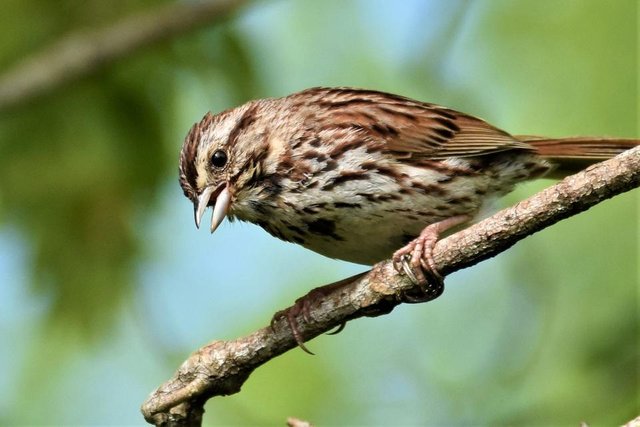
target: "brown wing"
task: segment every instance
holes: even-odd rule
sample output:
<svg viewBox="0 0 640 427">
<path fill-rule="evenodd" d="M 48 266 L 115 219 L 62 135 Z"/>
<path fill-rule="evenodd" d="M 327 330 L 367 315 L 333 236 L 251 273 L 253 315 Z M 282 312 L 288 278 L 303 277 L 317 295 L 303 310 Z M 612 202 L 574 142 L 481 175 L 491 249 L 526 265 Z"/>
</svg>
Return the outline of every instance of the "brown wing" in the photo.
<svg viewBox="0 0 640 427">
<path fill-rule="evenodd" d="M 328 126 L 336 128 L 355 128 L 385 142 L 388 150 L 393 152 L 406 153 L 437 159 L 455 156 L 470 157 L 514 149 L 523 149 L 532 150 L 531 146 L 494 127 L 482 120 L 447 108 L 377 91 L 347 88 L 314 88 L 294 95 L 312 102 L 320 112 L 314 119 L 320 122 L 320 126 Z"/>
</svg>

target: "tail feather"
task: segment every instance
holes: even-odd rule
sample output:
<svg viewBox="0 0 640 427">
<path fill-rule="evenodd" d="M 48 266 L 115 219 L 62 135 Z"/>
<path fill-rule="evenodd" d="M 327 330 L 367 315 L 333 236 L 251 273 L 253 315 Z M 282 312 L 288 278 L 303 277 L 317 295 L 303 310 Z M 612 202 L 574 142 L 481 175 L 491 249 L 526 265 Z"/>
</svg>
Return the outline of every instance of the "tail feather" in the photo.
<svg viewBox="0 0 640 427">
<path fill-rule="evenodd" d="M 539 155 L 547 159 L 555 165 L 555 169 L 551 176 L 558 177 L 577 172 L 594 163 L 611 158 L 627 150 L 640 145 L 640 139 L 589 137 L 552 138 L 533 136 L 515 136 L 519 140 L 525 142 L 534 147 Z"/>
<path fill-rule="evenodd" d="M 587 137 L 551 138 L 532 136 L 515 136 L 519 140 L 525 142 L 535 147 L 539 155 L 551 159 L 577 158 L 598 160 L 602 160 L 610 158 L 624 151 L 640 145 L 640 139 Z"/>
</svg>

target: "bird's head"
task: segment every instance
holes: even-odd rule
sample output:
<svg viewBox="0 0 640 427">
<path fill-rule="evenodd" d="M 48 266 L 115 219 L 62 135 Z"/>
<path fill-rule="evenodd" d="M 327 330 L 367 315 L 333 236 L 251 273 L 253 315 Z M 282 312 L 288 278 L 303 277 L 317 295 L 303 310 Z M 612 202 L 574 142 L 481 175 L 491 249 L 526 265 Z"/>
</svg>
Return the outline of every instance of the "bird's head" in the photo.
<svg viewBox="0 0 640 427">
<path fill-rule="evenodd" d="M 185 139 L 181 152 L 179 169 L 181 186 L 185 195 L 194 203 L 195 225 L 199 227 L 203 214 L 208 206 L 214 206 L 210 229 L 212 233 L 217 228 L 229 211 L 239 191 L 250 183 L 259 170 L 258 161 L 264 158 L 260 135 L 252 125 L 257 117 L 257 103 L 249 103 L 239 107 L 214 115 L 207 113 L 200 122 L 193 125 Z"/>
</svg>

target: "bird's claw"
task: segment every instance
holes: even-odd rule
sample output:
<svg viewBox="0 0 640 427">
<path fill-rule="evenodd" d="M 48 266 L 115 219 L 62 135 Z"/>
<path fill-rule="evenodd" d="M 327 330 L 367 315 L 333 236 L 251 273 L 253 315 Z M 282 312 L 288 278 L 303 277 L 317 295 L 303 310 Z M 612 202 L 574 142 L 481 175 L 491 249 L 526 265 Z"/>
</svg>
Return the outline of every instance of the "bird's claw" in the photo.
<svg viewBox="0 0 640 427">
<path fill-rule="evenodd" d="M 411 281 L 418 288 L 410 293 L 406 292 L 402 293 L 402 300 L 408 303 L 421 303 L 430 301 L 440 296 L 444 290 L 444 281 L 442 276 L 435 268 L 435 263 L 432 259 L 432 252 L 433 244 L 429 241 L 422 239 L 417 239 L 406 247 L 397 252 L 394 256 L 393 261 L 394 268 L 401 274 L 406 275 Z M 421 246 L 417 250 L 416 246 Z"/>
<path fill-rule="evenodd" d="M 368 272 L 364 272 L 340 281 L 313 289 L 306 295 L 296 300 L 293 306 L 278 312 L 274 315 L 271 321 L 270 326 L 274 333 L 276 324 L 280 319 L 285 318 L 295 341 L 301 349 L 309 354 L 313 354 L 304 344 L 304 340 L 298 328 L 298 319 L 300 315 L 305 323 L 310 323 L 314 321 L 311 310 L 313 306 L 320 303 L 328 296 L 337 290 L 348 286 Z M 340 332 L 344 329 L 346 322 L 342 322 L 334 331 L 327 333 L 330 335 L 334 335 Z"/>
</svg>

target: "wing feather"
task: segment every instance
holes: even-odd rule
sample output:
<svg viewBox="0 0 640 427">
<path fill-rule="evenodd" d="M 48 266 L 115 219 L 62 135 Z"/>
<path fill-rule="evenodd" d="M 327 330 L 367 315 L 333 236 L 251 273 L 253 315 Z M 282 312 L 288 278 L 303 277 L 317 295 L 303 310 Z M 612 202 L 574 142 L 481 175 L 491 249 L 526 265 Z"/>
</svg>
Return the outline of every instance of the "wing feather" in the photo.
<svg viewBox="0 0 640 427">
<path fill-rule="evenodd" d="M 322 126 L 346 128 L 352 126 L 378 140 L 382 139 L 388 151 L 407 154 L 434 159 L 442 159 L 453 156 L 462 157 L 479 156 L 509 150 L 533 150 L 531 146 L 478 118 L 450 109 L 433 104 L 425 103 L 396 95 L 376 91 L 347 88 L 313 88 L 294 95 L 311 101 L 321 112 L 313 118 Z"/>
</svg>

